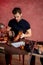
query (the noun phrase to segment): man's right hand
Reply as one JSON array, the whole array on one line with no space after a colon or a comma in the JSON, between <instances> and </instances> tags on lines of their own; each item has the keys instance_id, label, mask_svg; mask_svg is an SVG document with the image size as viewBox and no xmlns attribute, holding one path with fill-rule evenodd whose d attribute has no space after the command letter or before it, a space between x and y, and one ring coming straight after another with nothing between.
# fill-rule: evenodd
<instances>
[{"instance_id":1,"label":"man's right hand","mask_svg":"<svg viewBox=\"0 0 43 65\"><path fill-rule=\"evenodd\" d=\"M10 31L11 29L11 27L7 27L7 31Z\"/></svg>"}]
</instances>

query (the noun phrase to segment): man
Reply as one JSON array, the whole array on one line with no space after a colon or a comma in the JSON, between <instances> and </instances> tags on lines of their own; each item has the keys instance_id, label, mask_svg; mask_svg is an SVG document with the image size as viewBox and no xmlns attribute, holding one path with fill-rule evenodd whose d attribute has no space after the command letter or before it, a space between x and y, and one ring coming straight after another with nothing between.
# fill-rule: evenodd
<instances>
[{"instance_id":1,"label":"man","mask_svg":"<svg viewBox=\"0 0 43 65\"><path fill-rule=\"evenodd\" d=\"M10 20L8 24L9 28L9 30L14 31L15 35L15 37L16 39L20 31L23 33L21 34L20 38L24 38L31 37L31 29L30 25L26 20L22 19L22 13L21 9L17 7L18 8L14 8L12 12L14 16L14 18ZM15 42L15 39L14 40Z\"/></svg>"},{"instance_id":2,"label":"man","mask_svg":"<svg viewBox=\"0 0 43 65\"><path fill-rule=\"evenodd\" d=\"M19 39L20 37L20 39L25 38L29 37L27 38L31 37L31 29L30 25L26 20L22 19L22 12L20 8L19 7L15 7L17 8L14 8L12 12L14 16L14 18L9 21L8 26L9 26L7 30L10 31L8 32L14 31L15 35L14 41L18 41ZM16 48L16 44L18 48L19 46L25 44L21 42L22 43L17 43L19 42L15 43L14 44ZM18 34L21 34L18 32L22 31L22 34L18 36ZM10 63L6 64L8 65ZM11 32L11 34L12 34L12 33ZM8 56L9 58L9 55ZM6 59L7 59L7 58L6 57ZM7 60L6 61L7 63Z\"/></svg>"},{"instance_id":3,"label":"man","mask_svg":"<svg viewBox=\"0 0 43 65\"><path fill-rule=\"evenodd\" d=\"M14 16L14 18L10 20L8 24L8 28L7 31L9 31L9 36L12 36L12 32L10 31L14 31L15 35L14 41L18 41L19 39L20 37L20 39L23 38L27 38L31 37L31 29L30 25L26 20L22 19L22 12L20 8L16 7L17 8L14 8L12 12ZM7 54L6 57L6 64L9 65L10 64L10 60L11 58L9 54ZM35 56L32 56L30 63L30 65L35 65ZM21 42L16 42L18 43L13 43L15 47L19 47L21 44L24 45L24 41L23 43ZM19 33L21 30L22 34ZM18 35L19 34L21 35ZM43 65L43 64L42 63L42 65Z\"/></svg>"}]
</instances>

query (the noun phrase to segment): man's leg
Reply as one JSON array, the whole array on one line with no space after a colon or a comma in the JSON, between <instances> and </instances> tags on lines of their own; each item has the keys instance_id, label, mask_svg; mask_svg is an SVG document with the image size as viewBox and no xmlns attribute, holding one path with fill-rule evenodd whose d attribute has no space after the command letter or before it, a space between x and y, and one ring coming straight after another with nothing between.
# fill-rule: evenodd
<instances>
[{"instance_id":1,"label":"man's leg","mask_svg":"<svg viewBox=\"0 0 43 65\"><path fill-rule=\"evenodd\" d=\"M43 58L40 58L41 64L42 65L43 65Z\"/></svg>"},{"instance_id":2,"label":"man's leg","mask_svg":"<svg viewBox=\"0 0 43 65\"><path fill-rule=\"evenodd\" d=\"M30 65L35 65L35 56L32 56L30 63Z\"/></svg>"}]
</instances>

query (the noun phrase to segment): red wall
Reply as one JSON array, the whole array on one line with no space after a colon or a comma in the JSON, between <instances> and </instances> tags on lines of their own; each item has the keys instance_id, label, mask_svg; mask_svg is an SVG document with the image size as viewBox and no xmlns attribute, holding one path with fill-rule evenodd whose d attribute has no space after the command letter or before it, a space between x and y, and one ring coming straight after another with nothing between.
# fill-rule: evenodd
<instances>
[{"instance_id":1,"label":"red wall","mask_svg":"<svg viewBox=\"0 0 43 65\"><path fill-rule=\"evenodd\" d=\"M13 8L16 7L16 6L21 8L22 9L23 17L24 18L28 21L29 21L31 26L32 32L32 37L30 39L36 40L43 41L43 0L0 0L0 22L5 23L3 24L7 25L9 20L12 18L13 18L12 11Z\"/></svg>"}]
</instances>

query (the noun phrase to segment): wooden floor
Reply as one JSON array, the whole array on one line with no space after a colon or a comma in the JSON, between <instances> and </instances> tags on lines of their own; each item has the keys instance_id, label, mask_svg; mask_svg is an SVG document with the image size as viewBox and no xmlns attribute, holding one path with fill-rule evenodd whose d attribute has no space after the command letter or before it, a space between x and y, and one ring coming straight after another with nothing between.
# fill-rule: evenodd
<instances>
[{"instance_id":1,"label":"wooden floor","mask_svg":"<svg viewBox=\"0 0 43 65\"><path fill-rule=\"evenodd\" d=\"M12 58L12 65L22 65L22 54L21 56L21 60L19 62L19 55L13 55ZM25 55L25 60L24 65L29 65L30 56L29 55ZM41 58L37 57L36 56L35 65L41 65L40 60L40 59Z\"/></svg>"},{"instance_id":2,"label":"wooden floor","mask_svg":"<svg viewBox=\"0 0 43 65\"><path fill-rule=\"evenodd\" d=\"M11 61L12 65L22 65L22 54L21 56L21 60L19 62L19 55L12 55L12 63ZM24 62L25 60L24 65L29 65L30 57L29 55L25 55L25 59ZM1 53L2 57L0 55L0 61L2 58L2 62L1 61L0 65L6 65L5 64L3 60L6 60L4 59L5 57L6 56L2 54ZM38 57L36 57L35 65L41 65L40 60L40 58ZM3 64L1 63L3 62Z\"/></svg>"}]
</instances>

